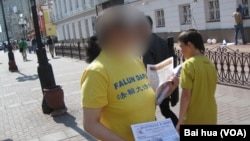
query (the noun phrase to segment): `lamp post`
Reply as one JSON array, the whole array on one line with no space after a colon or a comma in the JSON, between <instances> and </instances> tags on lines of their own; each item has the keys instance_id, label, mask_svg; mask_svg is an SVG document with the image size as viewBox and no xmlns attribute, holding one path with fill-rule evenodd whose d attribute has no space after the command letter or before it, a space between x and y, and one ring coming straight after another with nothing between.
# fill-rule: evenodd
<instances>
[{"instance_id":1,"label":"lamp post","mask_svg":"<svg viewBox=\"0 0 250 141\"><path fill-rule=\"evenodd\" d=\"M31 6L35 32L37 43L38 48L37 52L38 64L38 74L42 90L43 94L45 94L44 98L43 96L42 107L43 113L47 114L51 114L56 116L64 114L66 111L66 107L63 100L63 103L58 110L58 108L53 108L51 105L55 104L53 103L48 103L54 100L56 101L54 102L59 102L55 100L59 97L55 98L55 97L51 99L47 100L47 98L45 101L46 95L45 91L46 92L50 91L51 92L50 95L57 95L59 92L62 96L63 95L63 91L62 91L61 87L57 86L55 80L52 67L48 60L46 52L46 49L45 49L43 44L42 44L40 31L38 19L36 4L36 0L30 0Z\"/></svg>"},{"instance_id":2,"label":"lamp post","mask_svg":"<svg viewBox=\"0 0 250 141\"><path fill-rule=\"evenodd\" d=\"M4 8L3 4L3 0L0 0L0 4L1 6L2 12L4 23L4 24L6 35L7 40L8 44L8 52L9 64L8 62L9 67L9 71L13 72L18 71L18 68L15 62L15 59L12 49L10 42L8 31L6 20Z\"/></svg>"}]
</instances>

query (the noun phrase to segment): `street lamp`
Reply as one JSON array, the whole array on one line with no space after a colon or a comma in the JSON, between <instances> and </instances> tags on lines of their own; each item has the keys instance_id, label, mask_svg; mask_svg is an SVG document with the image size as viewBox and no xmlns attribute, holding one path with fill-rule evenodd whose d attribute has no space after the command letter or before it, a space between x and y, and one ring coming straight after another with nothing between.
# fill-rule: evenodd
<instances>
[{"instance_id":1,"label":"street lamp","mask_svg":"<svg viewBox=\"0 0 250 141\"><path fill-rule=\"evenodd\" d=\"M18 68L15 62L15 58L13 52L12 53L12 48L10 42L8 31L6 20L4 8L3 4L3 0L0 0L0 3L2 11L3 16L4 24L6 35L7 40L8 44L8 52L9 64L8 62L9 67L9 71L13 72L18 71Z\"/></svg>"},{"instance_id":2,"label":"street lamp","mask_svg":"<svg viewBox=\"0 0 250 141\"><path fill-rule=\"evenodd\" d=\"M34 24L34 28L37 42L38 50L37 49L38 67L38 74L41 85L42 91L45 96L43 97L42 108L43 112L46 114L51 114L56 116L64 114L66 111L66 107L63 100L63 103L61 106L56 106L61 108L54 108L50 105L56 104L54 103L49 103L54 100L56 101L54 102L59 102L56 100L61 99L63 99L63 90L57 85L56 84L54 76L52 67L48 60L47 56L46 51L43 44L42 44L40 31L38 19L38 15L36 5L36 0L30 0L32 11L33 20ZM50 96L54 95L54 97L48 100L47 98L45 101L46 96L46 92L47 92L51 93L49 94ZM59 97L57 96L60 95Z\"/></svg>"},{"instance_id":3,"label":"street lamp","mask_svg":"<svg viewBox=\"0 0 250 141\"><path fill-rule=\"evenodd\" d=\"M23 38L27 37L26 36L25 33L26 35L25 31L25 27L27 23L25 19L23 18L23 14L22 13L20 14L19 15L20 18L19 25L21 25L23 32Z\"/></svg>"}]
</instances>

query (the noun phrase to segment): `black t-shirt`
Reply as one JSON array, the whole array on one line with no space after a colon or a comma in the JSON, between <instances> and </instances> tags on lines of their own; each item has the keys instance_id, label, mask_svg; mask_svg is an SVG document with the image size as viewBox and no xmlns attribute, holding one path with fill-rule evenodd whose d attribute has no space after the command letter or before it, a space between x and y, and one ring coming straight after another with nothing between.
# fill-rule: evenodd
<instances>
[{"instance_id":1,"label":"black t-shirt","mask_svg":"<svg viewBox=\"0 0 250 141\"><path fill-rule=\"evenodd\" d=\"M33 39L32 41L32 45L36 45L36 39Z\"/></svg>"}]
</instances>

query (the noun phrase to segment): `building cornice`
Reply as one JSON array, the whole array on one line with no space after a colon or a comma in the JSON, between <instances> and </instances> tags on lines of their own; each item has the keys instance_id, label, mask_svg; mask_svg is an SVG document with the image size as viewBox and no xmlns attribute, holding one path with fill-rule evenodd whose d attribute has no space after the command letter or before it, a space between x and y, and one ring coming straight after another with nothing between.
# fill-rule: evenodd
<instances>
[{"instance_id":1,"label":"building cornice","mask_svg":"<svg viewBox=\"0 0 250 141\"><path fill-rule=\"evenodd\" d=\"M75 19L78 19L82 17L87 16L94 14L96 14L96 10L94 7L93 9L89 9L89 10L76 13L66 17L59 20L57 20L53 23L57 25L63 23L71 21Z\"/></svg>"}]
</instances>

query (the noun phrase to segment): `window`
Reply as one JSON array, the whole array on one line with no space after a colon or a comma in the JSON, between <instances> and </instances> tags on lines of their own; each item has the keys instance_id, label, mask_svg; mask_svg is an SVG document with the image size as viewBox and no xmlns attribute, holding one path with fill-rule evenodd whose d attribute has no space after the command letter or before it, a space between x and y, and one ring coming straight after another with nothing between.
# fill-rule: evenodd
<instances>
[{"instance_id":1,"label":"window","mask_svg":"<svg viewBox=\"0 0 250 141\"><path fill-rule=\"evenodd\" d=\"M208 0L208 17L207 21L211 22L216 21L220 21L220 13L219 0Z\"/></svg>"},{"instance_id":2,"label":"window","mask_svg":"<svg viewBox=\"0 0 250 141\"><path fill-rule=\"evenodd\" d=\"M250 0L240 0L241 8L242 6L242 12L241 10L243 17L244 18L250 18L250 11L249 13L250 9Z\"/></svg>"},{"instance_id":3,"label":"window","mask_svg":"<svg viewBox=\"0 0 250 141\"><path fill-rule=\"evenodd\" d=\"M181 23L182 25L191 24L192 20L192 17L190 4L186 4L188 5L181 5L180 8L180 15Z\"/></svg>"},{"instance_id":4,"label":"window","mask_svg":"<svg viewBox=\"0 0 250 141\"><path fill-rule=\"evenodd\" d=\"M72 5L72 1L69 1L70 9L71 12L73 9Z\"/></svg>"},{"instance_id":5,"label":"window","mask_svg":"<svg viewBox=\"0 0 250 141\"><path fill-rule=\"evenodd\" d=\"M55 8L56 12L55 10L56 18L57 19L59 19L59 14L58 9L59 11L59 6L57 5L57 1L55 0L54 3Z\"/></svg>"},{"instance_id":6,"label":"window","mask_svg":"<svg viewBox=\"0 0 250 141\"><path fill-rule=\"evenodd\" d=\"M75 0L75 3L76 9L79 8L79 4L78 0Z\"/></svg>"},{"instance_id":7,"label":"window","mask_svg":"<svg viewBox=\"0 0 250 141\"><path fill-rule=\"evenodd\" d=\"M89 9L87 7L86 0L82 0L82 4L83 10Z\"/></svg>"},{"instance_id":8,"label":"window","mask_svg":"<svg viewBox=\"0 0 250 141\"><path fill-rule=\"evenodd\" d=\"M66 0L64 0L64 8L66 14L67 12L67 5Z\"/></svg>"},{"instance_id":9,"label":"window","mask_svg":"<svg viewBox=\"0 0 250 141\"><path fill-rule=\"evenodd\" d=\"M157 10L155 12L156 22L156 26L159 27L165 27L165 23L164 10L162 9Z\"/></svg>"},{"instance_id":10,"label":"window","mask_svg":"<svg viewBox=\"0 0 250 141\"><path fill-rule=\"evenodd\" d=\"M82 5L85 6L86 5L86 1L84 0L82 0Z\"/></svg>"}]
</instances>

